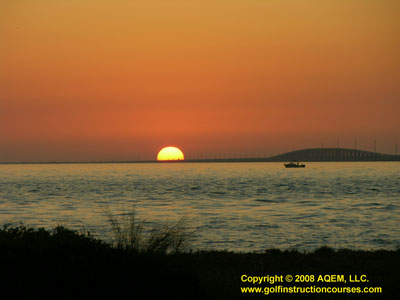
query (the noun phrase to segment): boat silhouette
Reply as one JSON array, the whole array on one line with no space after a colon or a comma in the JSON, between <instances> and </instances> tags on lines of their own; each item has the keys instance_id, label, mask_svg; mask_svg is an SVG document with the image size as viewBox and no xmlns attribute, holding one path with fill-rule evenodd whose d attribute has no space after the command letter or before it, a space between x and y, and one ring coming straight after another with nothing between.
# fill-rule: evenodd
<instances>
[{"instance_id":1,"label":"boat silhouette","mask_svg":"<svg viewBox=\"0 0 400 300\"><path fill-rule=\"evenodd\" d=\"M301 164L297 161L292 161L292 162L284 164L285 167L288 168L304 168L305 166L305 164Z\"/></svg>"}]
</instances>

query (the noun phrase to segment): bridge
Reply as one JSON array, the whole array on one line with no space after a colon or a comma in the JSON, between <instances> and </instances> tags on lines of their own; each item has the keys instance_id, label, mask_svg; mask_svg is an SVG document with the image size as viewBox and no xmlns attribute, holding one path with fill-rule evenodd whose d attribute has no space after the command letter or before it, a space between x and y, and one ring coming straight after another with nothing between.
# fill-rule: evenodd
<instances>
[{"instance_id":1,"label":"bridge","mask_svg":"<svg viewBox=\"0 0 400 300\"><path fill-rule=\"evenodd\" d=\"M303 161L347 161L400 161L400 155L390 155L367 151L354 149L340 148L314 148L310 149L306 149L294 151L278 155L267 159L269 161L290 161L294 160Z\"/></svg>"},{"instance_id":2,"label":"bridge","mask_svg":"<svg viewBox=\"0 0 400 300\"><path fill-rule=\"evenodd\" d=\"M270 157L253 157L231 158L213 158L191 159L186 159L180 162L277 162L300 161L306 162L353 161L400 161L400 155L392 155L384 154L362 150L343 148L313 148L309 149L305 149L293 151Z\"/></svg>"}]
</instances>

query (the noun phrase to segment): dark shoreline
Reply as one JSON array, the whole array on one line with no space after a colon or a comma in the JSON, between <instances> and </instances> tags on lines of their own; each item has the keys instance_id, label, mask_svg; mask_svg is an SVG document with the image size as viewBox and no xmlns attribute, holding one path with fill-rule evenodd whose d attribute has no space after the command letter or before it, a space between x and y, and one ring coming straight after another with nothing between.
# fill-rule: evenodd
<instances>
[{"instance_id":1,"label":"dark shoreline","mask_svg":"<svg viewBox=\"0 0 400 300\"><path fill-rule=\"evenodd\" d=\"M367 286L382 287L383 294L275 294L267 297L284 299L290 298L313 299L378 299L396 299L398 294L398 283L400 279L400 250L383 250L369 251L344 249L339 251L324 247L308 253L291 250L283 250L269 249L262 253L240 253L224 251L196 251L171 254L149 253L137 253L129 249L117 248L93 237L88 233L83 234L59 226L55 231L51 232L44 229L31 229L5 228L0 230L0 256L2 272L7 278L0 283L4 294L8 291L17 298L27 291L31 298L80 299L108 298L113 299L239 299L246 298L239 288L245 286L258 286L241 282L241 275L255 276L278 275L320 275L333 274L347 276L357 276L366 275L369 281ZM314 283L314 287L347 285L342 283ZM366 286L366 282L346 284L351 287ZM251 294L252 297L266 297L264 294ZM297 283L298 286L308 286L304 283ZM282 286L289 285L283 281ZM262 287L269 286L263 283Z\"/></svg>"}]
</instances>

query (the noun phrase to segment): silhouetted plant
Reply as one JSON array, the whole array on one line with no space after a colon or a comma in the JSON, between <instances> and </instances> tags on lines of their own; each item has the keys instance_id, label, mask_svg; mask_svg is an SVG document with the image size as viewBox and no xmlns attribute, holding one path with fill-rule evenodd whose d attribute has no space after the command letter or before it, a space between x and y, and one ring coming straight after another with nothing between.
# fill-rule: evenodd
<instances>
[{"instance_id":1,"label":"silhouetted plant","mask_svg":"<svg viewBox=\"0 0 400 300\"><path fill-rule=\"evenodd\" d=\"M174 224L170 225L165 224L152 229L146 241L145 248L146 252L157 253L172 253L176 254L187 250L191 239L194 233L189 231L186 225L187 219L183 217Z\"/></svg>"},{"instance_id":2,"label":"silhouetted plant","mask_svg":"<svg viewBox=\"0 0 400 300\"><path fill-rule=\"evenodd\" d=\"M144 229L144 222L140 220L136 217L134 208L128 213L124 212L117 217L107 207L106 216L111 227L114 243L117 248L128 249L140 253L175 254L183 252L188 249L191 240L192 240L194 232L189 230L187 224L187 218L183 217L171 225L166 223L154 225L154 227L146 231Z\"/></svg>"},{"instance_id":3,"label":"silhouetted plant","mask_svg":"<svg viewBox=\"0 0 400 300\"><path fill-rule=\"evenodd\" d=\"M54 298L54 287L58 289L57 299L83 299L106 298L115 299L140 298L144 295L150 299L242 299L243 294L238 294L242 283L238 278L245 272L251 274L367 274L373 284L382 285L384 299L397 299L400 263L400 250L383 250L369 251L345 249L339 250L323 247L309 253L290 250L270 249L264 253L248 252L237 253L228 251L206 250L182 254L192 234L185 225L185 217L172 225L154 225L150 231L144 229L144 224L133 215L125 214L116 217L110 213L114 228L118 234L119 248L95 238L88 233L73 230L60 226L50 230L41 228L28 228L23 225L15 227L8 226L0 227L0 262L4 279L1 282L2 292L16 299L23 299L27 298L23 292L27 291L30 298ZM137 255L132 249L143 253L179 253L177 255ZM163 278L157 281L156 287L153 278ZM127 223L125 228L121 223L124 219ZM127 234L120 234L126 229ZM135 233L129 236L128 232ZM177 290L177 281L180 285Z\"/></svg>"},{"instance_id":4,"label":"silhouetted plant","mask_svg":"<svg viewBox=\"0 0 400 300\"><path fill-rule=\"evenodd\" d=\"M135 211L133 207L130 213L123 212L119 218L113 215L108 206L105 213L109 223L111 227L112 232L114 241L114 245L118 248L129 249L139 252L141 248L142 239L143 231L143 223L135 218Z\"/></svg>"}]
</instances>

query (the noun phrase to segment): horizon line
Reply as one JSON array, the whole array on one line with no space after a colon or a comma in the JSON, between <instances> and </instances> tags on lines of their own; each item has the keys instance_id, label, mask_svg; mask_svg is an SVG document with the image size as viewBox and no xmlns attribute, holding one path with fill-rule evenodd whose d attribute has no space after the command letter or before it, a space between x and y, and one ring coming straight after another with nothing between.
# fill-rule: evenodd
<instances>
[{"instance_id":1,"label":"horizon line","mask_svg":"<svg viewBox=\"0 0 400 300\"><path fill-rule=\"evenodd\" d=\"M340 150L367 153L371 156L352 160L351 159L323 159L317 160L313 159L309 160L305 159L301 159L301 161L329 162L374 161L400 161L400 155L396 154L387 154L365 150L349 148L334 147L326 148L320 147L318 148L308 148L297 150L295 150L267 157L232 157L216 158L218 157L210 158L192 158L181 160L160 161L156 159L138 160L110 160L88 161L9 161L11 162L4 161L0 161L0 164L84 164L129 163L190 163L213 162L282 162L290 160L284 157L288 155L292 155L299 152L329 150L338 151Z\"/></svg>"}]
</instances>

